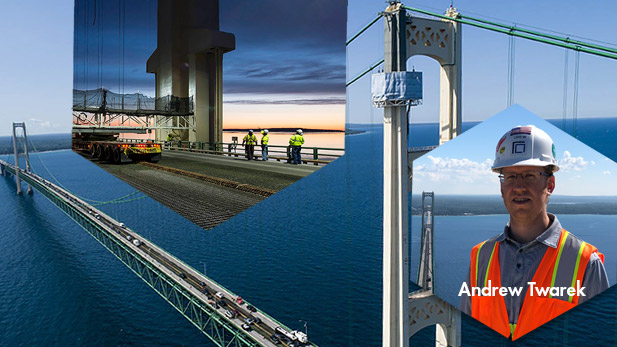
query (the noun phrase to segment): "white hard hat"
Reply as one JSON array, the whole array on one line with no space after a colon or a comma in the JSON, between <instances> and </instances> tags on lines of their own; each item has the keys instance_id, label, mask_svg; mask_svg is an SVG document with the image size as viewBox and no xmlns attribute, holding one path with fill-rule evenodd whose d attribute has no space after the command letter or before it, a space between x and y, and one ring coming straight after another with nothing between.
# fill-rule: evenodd
<instances>
[{"instance_id":1,"label":"white hard hat","mask_svg":"<svg viewBox=\"0 0 617 347\"><path fill-rule=\"evenodd\" d=\"M250 129L248 132L252 134L253 133L253 129Z\"/></svg>"},{"instance_id":2,"label":"white hard hat","mask_svg":"<svg viewBox=\"0 0 617 347\"><path fill-rule=\"evenodd\" d=\"M491 169L495 172L500 172L501 168L513 166L552 166L552 173L559 170L555 156L555 147L553 141L547 133L540 129L532 125L526 126L518 126L508 131L504 135L499 141L496 148L495 160Z\"/></svg>"},{"instance_id":3,"label":"white hard hat","mask_svg":"<svg viewBox=\"0 0 617 347\"><path fill-rule=\"evenodd\" d=\"M301 135L302 135L303 132L302 129L297 129L296 132Z\"/></svg>"},{"instance_id":4,"label":"white hard hat","mask_svg":"<svg viewBox=\"0 0 617 347\"><path fill-rule=\"evenodd\" d=\"M265 133L266 135L269 131L266 129L262 131Z\"/></svg>"}]
</instances>

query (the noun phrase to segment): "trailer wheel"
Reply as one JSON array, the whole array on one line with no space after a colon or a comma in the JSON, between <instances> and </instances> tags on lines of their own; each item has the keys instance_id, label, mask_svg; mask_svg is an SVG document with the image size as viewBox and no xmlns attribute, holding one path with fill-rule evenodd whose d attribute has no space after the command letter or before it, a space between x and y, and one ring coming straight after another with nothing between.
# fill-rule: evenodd
<instances>
[{"instance_id":1,"label":"trailer wheel","mask_svg":"<svg viewBox=\"0 0 617 347\"><path fill-rule=\"evenodd\" d=\"M104 153L104 155L105 161L110 162L114 161L113 160L113 154L111 146L105 146Z\"/></svg>"},{"instance_id":2,"label":"trailer wheel","mask_svg":"<svg viewBox=\"0 0 617 347\"><path fill-rule=\"evenodd\" d=\"M122 163L121 162L121 153L119 148L115 148L113 151L113 163L118 164Z\"/></svg>"},{"instance_id":3,"label":"trailer wheel","mask_svg":"<svg viewBox=\"0 0 617 347\"><path fill-rule=\"evenodd\" d=\"M102 159L104 155L104 149L102 145L101 144L97 144L96 147L96 156L98 159Z\"/></svg>"},{"instance_id":4,"label":"trailer wheel","mask_svg":"<svg viewBox=\"0 0 617 347\"><path fill-rule=\"evenodd\" d=\"M90 147L90 154L92 158L95 158L96 156L96 147L98 147L94 144L91 144Z\"/></svg>"}]
</instances>

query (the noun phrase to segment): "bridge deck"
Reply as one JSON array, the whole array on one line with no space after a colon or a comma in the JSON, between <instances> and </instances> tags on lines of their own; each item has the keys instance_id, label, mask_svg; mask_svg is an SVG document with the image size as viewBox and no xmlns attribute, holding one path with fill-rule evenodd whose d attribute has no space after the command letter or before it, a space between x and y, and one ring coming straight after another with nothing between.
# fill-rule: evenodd
<instances>
[{"instance_id":1,"label":"bridge deck","mask_svg":"<svg viewBox=\"0 0 617 347\"><path fill-rule=\"evenodd\" d=\"M66 213L107 248L181 313L217 344L228 346L291 346L283 341L274 344L270 339L278 326L290 332L290 330L270 316L256 308L249 309L250 302L236 302L238 296L213 280L207 277L127 227L123 224L90 205L76 196L54 184L36 175L17 168L6 162L0 160L0 171L15 175L17 170L20 178L38 190ZM245 330L242 326L246 318L259 318L261 322L251 324L249 330ZM235 317L228 317L228 310L236 313ZM314 346L310 342L299 345Z\"/></svg>"},{"instance_id":2,"label":"bridge deck","mask_svg":"<svg viewBox=\"0 0 617 347\"><path fill-rule=\"evenodd\" d=\"M259 190L277 192L320 168L316 165L290 165L277 162L249 161L242 158L176 151L164 151L162 160L157 164L158 168L141 165L115 165L96 160L99 166L119 178L203 228L210 229L263 200L268 195L259 194ZM257 192L251 193L249 189L240 190L200 179L198 175L232 181L244 186L256 187ZM196 178L159 169L170 168L197 174Z\"/></svg>"}]
</instances>

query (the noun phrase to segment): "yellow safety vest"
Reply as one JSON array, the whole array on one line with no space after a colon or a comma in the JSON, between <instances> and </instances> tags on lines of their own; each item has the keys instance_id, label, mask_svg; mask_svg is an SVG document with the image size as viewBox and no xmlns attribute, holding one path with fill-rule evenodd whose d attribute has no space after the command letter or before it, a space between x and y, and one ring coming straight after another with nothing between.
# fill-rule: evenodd
<instances>
[{"instance_id":1,"label":"yellow safety vest","mask_svg":"<svg viewBox=\"0 0 617 347\"><path fill-rule=\"evenodd\" d=\"M247 133L243 139L244 142L248 145L253 145L257 144L257 139L255 135L248 135Z\"/></svg>"},{"instance_id":2,"label":"yellow safety vest","mask_svg":"<svg viewBox=\"0 0 617 347\"><path fill-rule=\"evenodd\" d=\"M294 134L290 139L289 144L293 146L302 146L304 143L304 139L302 135Z\"/></svg>"},{"instance_id":3,"label":"yellow safety vest","mask_svg":"<svg viewBox=\"0 0 617 347\"><path fill-rule=\"evenodd\" d=\"M264 135L261 140L261 144L264 145L268 145L269 139L269 135Z\"/></svg>"}]
</instances>

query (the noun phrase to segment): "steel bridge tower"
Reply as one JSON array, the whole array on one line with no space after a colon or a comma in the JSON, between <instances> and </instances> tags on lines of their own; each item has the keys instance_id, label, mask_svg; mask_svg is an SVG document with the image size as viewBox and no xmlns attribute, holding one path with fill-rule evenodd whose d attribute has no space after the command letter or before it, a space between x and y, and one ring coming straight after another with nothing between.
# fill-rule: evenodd
<instances>
[{"instance_id":1,"label":"steel bridge tower","mask_svg":"<svg viewBox=\"0 0 617 347\"><path fill-rule=\"evenodd\" d=\"M421 243L420 260L419 264L417 284L425 290L429 290L433 293L433 281L434 275L433 271L434 267L433 256L433 231L434 219L433 215L434 197L434 192L422 192L422 228ZM428 201L430 197L430 204Z\"/></svg>"},{"instance_id":2,"label":"steel bridge tower","mask_svg":"<svg viewBox=\"0 0 617 347\"><path fill-rule=\"evenodd\" d=\"M235 49L235 35L219 31L219 0L159 0L157 18L157 47L147 62L147 72L155 74L156 84L156 97L171 95L175 97L193 97L194 105L194 125L184 123L183 118L173 117L171 127L178 130L165 130L156 132L156 140L163 141L170 132L174 132L178 139L187 141L222 142L222 77L223 54ZM169 116L157 116L157 123L167 123Z\"/></svg>"},{"instance_id":3,"label":"steel bridge tower","mask_svg":"<svg viewBox=\"0 0 617 347\"><path fill-rule=\"evenodd\" d=\"M400 96L410 84L410 75L406 74L407 59L414 55L426 55L438 61L442 67L439 127L440 145L460 134L462 121L460 97L461 93L461 29L455 22L409 17L400 1L390 1L389 5L382 14L384 18L384 72L386 80L394 81L398 79L403 86L393 92L384 95L395 95L399 99L393 100L388 96L382 104L384 108L384 157L383 248L383 286L382 347L407 347L411 336L427 326L436 325L436 346L460 346L460 312L433 293L432 248L425 248L423 279L423 289L409 294L409 258L408 197L412 184L411 156L408 149L408 132L409 116L405 108L413 104L412 97ZM455 18L459 15L453 7L445 15Z\"/></svg>"},{"instance_id":4,"label":"steel bridge tower","mask_svg":"<svg viewBox=\"0 0 617 347\"><path fill-rule=\"evenodd\" d=\"M19 159L20 155L19 150L20 145L19 142L23 145L23 152L22 154L25 158L26 171L29 172L31 171L31 167L29 159L29 155L27 143L27 139L26 126L24 122L18 123L13 122L13 143L14 153L15 165L19 170ZM21 194L21 180L19 176L19 172L18 169L15 173L17 195ZM27 194L32 194L32 188L30 184L28 184ZM22 128L22 135L20 136L17 135L17 128Z\"/></svg>"}]
</instances>

